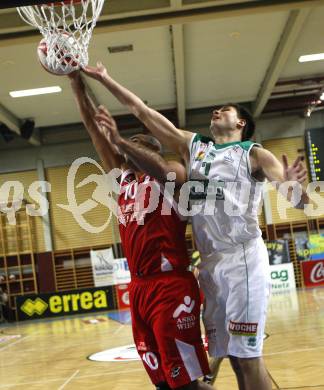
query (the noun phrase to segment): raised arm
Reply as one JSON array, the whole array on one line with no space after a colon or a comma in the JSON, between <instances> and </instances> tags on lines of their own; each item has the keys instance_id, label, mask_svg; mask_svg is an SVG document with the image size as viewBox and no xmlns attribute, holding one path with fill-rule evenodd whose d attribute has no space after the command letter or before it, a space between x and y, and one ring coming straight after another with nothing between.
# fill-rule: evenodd
<instances>
[{"instance_id":1,"label":"raised arm","mask_svg":"<svg viewBox=\"0 0 324 390\"><path fill-rule=\"evenodd\" d=\"M188 144L192 136L191 132L178 129L166 118L154 109L148 107L139 97L115 81L108 73L105 67L99 62L96 67L90 67L88 66L83 69L84 73L102 83L117 99L122 104L127 107L129 111L135 115L151 132L156 137L169 149L179 154L184 158L188 160L189 156Z\"/></svg>"},{"instance_id":2,"label":"raised arm","mask_svg":"<svg viewBox=\"0 0 324 390\"><path fill-rule=\"evenodd\" d=\"M80 111L82 120L90 136L94 146L101 160L106 171L107 172L114 168L120 168L124 160L118 153L114 146L111 143L108 138L104 128L100 127L96 121L95 116L97 112L94 104L87 93L86 89L79 72L73 72L69 76L73 93Z\"/></svg>"},{"instance_id":3,"label":"raised arm","mask_svg":"<svg viewBox=\"0 0 324 390\"><path fill-rule=\"evenodd\" d=\"M101 106L99 109L99 123L105 127L109 132L110 137L112 141L122 152L126 154L129 159L140 169L138 170L145 172L159 181L163 183L168 180L168 173L175 173L175 178L170 179L175 181L176 184L179 188L186 180L186 170L183 164L176 161L166 161L155 151L138 143L134 140L130 141L120 136L115 122L108 110Z\"/></svg>"},{"instance_id":4,"label":"raised arm","mask_svg":"<svg viewBox=\"0 0 324 390\"><path fill-rule=\"evenodd\" d=\"M296 182L301 184L306 180L307 172L301 161L301 156L297 157L293 164L289 167L287 156L283 154L283 164L269 151L265 149L257 147L254 147L251 152L251 159L252 171L261 171L263 176L271 182L276 182L280 185L286 182ZM303 188L300 201L295 207L298 208L304 208L304 205L309 203L309 198L305 190ZM292 201L293 189L291 186L285 194L288 201Z\"/></svg>"}]
</instances>

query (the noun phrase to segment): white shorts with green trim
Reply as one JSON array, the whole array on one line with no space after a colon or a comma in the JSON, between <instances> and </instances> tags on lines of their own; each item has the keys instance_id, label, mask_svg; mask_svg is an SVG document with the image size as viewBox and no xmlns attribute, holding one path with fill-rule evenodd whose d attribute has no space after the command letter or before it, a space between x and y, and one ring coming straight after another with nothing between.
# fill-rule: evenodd
<instances>
[{"instance_id":1,"label":"white shorts with green trim","mask_svg":"<svg viewBox=\"0 0 324 390\"><path fill-rule=\"evenodd\" d=\"M205 301L203 318L209 347L209 356L218 357L232 356L245 358L258 357L262 356L263 340L267 307L270 291L270 278L268 252L261 237L236 246L202 261L200 265L199 283L205 295Z\"/></svg>"}]
</instances>

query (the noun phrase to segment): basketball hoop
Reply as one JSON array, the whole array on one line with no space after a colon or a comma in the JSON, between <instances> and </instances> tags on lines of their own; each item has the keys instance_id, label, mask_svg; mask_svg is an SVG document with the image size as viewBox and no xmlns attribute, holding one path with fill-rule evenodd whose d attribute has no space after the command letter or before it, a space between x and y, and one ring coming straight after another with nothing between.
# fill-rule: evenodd
<instances>
[{"instance_id":1,"label":"basketball hoop","mask_svg":"<svg viewBox=\"0 0 324 390\"><path fill-rule=\"evenodd\" d=\"M103 6L104 0L65 0L67 1L54 2L46 4L18 7L17 10L21 18L28 24L38 28L46 41L47 51L47 61L53 71L62 74L67 74L88 64L88 48L92 33Z\"/></svg>"}]
</instances>

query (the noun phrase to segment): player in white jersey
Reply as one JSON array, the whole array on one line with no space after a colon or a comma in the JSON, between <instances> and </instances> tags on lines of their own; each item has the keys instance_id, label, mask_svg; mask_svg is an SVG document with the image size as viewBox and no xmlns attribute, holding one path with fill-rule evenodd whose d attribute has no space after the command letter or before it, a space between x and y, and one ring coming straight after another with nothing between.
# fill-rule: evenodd
<instances>
[{"instance_id":1,"label":"player in white jersey","mask_svg":"<svg viewBox=\"0 0 324 390\"><path fill-rule=\"evenodd\" d=\"M220 357L256 358L261 356L265 321L265 316L270 286L267 251L261 238L261 232L258 226L258 210L261 197L262 185L252 177L249 152L257 145L249 141L219 144L206 137L196 135L191 139L190 150L189 178L197 182L191 194L191 206L199 207L200 212L193 216L192 221L195 238L202 260L200 267L199 280L206 297L204 316L204 322L208 338L210 355Z\"/></svg>"},{"instance_id":2,"label":"player in white jersey","mask_svg":"<svg viewBox=\"0 0 324 390\"><path fill-rule=\"evenodd\" d=\"M191 207L195 214L192 218L195 239L202 258L200 270L200 279L206 298L204 321L208 334L210 356L222 357L228 356L235 372L240 390L271 390L271 383L262 358L262 342L269 289L268 255L258 226L257 211L261 196L261 182L265 179L282 183L289 181L303 182L306 178L306 171L298 157L290 167L284 155L282 165L273 154L256 144L247 141L252 137L254 130L253 119L247 111L240 106L232 104L213 110L210 127L212 138L208 138L176 128L169 120L154 110L146 106L142 100L111 78L102 64L98 64L96 68L87 67L83 70L89 76L100 81L123 104L128 107L165 146L182 156L189 166L188 176L191 181ZM297 207L302 207L309 199L304 191ZM293 195L293 189L289 187L286 196L289 201ZM104 122L106 118L96 118Z\"/></svg>"},{"instance_id":3,"label":"player in white jersey","mask_svg":"<svg viewBox=\"0 0 324 390\"><path fill-rule=\"evenodd\" d=\"M261 236L261 232L258 226L258 219L257 215L262 193L262 184L252 177L249 154L254 146L261 146L249 141L220 144L215 144L212 139L197 134L191 139L190 148L189 178L196 184L191 193L191 202L202 211L194 216L192 222L196 233L195 237L202 259L217 251L231 248L235 245Z\"/></svg>"}]
</instances>

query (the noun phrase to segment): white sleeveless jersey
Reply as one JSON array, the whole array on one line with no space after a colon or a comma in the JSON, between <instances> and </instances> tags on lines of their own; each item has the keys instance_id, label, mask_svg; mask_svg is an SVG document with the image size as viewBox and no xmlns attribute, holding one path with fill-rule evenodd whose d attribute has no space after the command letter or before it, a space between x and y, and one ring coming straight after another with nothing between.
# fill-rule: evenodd
<instances>
[{"instance_id":1,"label":"white sleeveless jersey","mask_svg":"<svg viewBox=\"0 0 324 390\"><path fill-rule=\"evenodd\" d=\"M213 140L195 133L190 141L190 165L189 169L190 189L190 201L193 229L197 246L202 258L206 258L221 250L225 250L244 242L262 236L258 224L258 211L262 193L262 182L257 182L251 175L251 171L249 155L253 146L261 146L250 141L221 144L215 144Z\"/></svg>"}]
</instances>

